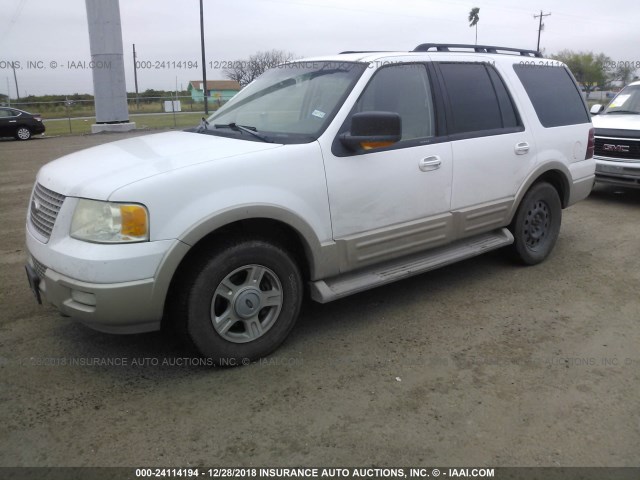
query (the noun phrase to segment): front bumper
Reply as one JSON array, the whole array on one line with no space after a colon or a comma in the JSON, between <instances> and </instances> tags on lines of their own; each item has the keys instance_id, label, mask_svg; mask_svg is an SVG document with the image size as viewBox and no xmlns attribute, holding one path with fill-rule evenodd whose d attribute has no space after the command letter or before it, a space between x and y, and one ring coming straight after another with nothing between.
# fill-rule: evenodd
<instances>
[{"instance_id":1,"label":"front bumper","mask_svg":"<svg viewBox=\"0 0 640 480\"><path fill-rule=\"evenodd\" d=\"M31 255L28 260L29 265L37 275L39 282L36 286L39 290L40 297L52 304L64 315L69 316L98 331L127 334L159 330L162 317L162 305L154 305L154 278L118 283L102 284L83 282L61 274L47 267Z\"/></svg>"},{"instance_id":2,"label":"front bumper","mask_svg":"<svg viewBox=\"0 0 640 480\"><path fill-rule=\"evenodd\" d=\"M38 277L37 288L42 300L52 304L63 314L71 317L98 331L123 334L141 333L160 329L166 297L172 277L179 263L188 250L188 246L177 240L169 240L123 245L101 245L78 241L66 236L53 237L45 244L35 237L28 224L26 235L26 243L28 254L28 263Z\"/></svg>"},{"instance_id":3,"label":"front bumper","mask_svg":"<svg viewBox=\"0 0 640 480\"><path fill-rule=\"evenodd\" d=\"M596 181L600 183L621 186L640 188L640 162L618 161L612 161L602 157L595 157L596 161Z\"/></svg>"},{"instance_id":4,"label":"front bumper","mask_svg":"<svg viewBox=\"0 0 640 480\"><path fill-rule=\"evenodd\" d=\"M43 122L37 122L35 123L34 123L29 127L32 133L35 134L41 134L45 132L46 128Z\"/></svg>"}]
</instances>

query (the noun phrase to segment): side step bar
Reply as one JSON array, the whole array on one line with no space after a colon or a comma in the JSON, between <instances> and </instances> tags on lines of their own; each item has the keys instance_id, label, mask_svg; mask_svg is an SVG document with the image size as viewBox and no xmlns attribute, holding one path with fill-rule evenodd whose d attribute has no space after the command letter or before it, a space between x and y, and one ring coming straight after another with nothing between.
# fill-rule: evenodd
<instances>
[{"instance_id":1,"label":"side step bar","mask_svg":"<svg viewBox=\"0 0 640 480\"><path fill-rule=\"evenodd\" d=\"M496 249L512 244L514 240L513 236L505 227L494 231L458 241L452 244L430 250L422 253L372 266L353 272L323 280L310 282L311 298L317 302L326 303L363 291L439 268Z\"/></svg>"}]
</instances>

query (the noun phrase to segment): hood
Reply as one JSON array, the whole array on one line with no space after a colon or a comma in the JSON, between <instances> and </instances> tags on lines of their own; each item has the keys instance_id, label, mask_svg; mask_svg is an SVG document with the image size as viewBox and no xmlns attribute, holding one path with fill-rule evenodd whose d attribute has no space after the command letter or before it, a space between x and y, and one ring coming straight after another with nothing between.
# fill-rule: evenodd
<instances>
[{"instance_id":1,"label":"hood","mask_svg":"<svg viewBox=\"0 0 640 480\"><path fill-rule=\"evenodd\" d=\"M94 147L67 155L44 165L38 173L37 181L46 188L66 196L80 197L105 200L117 189L146 178L193 165L280 147L281 145L187 132L165 132L122 140Z\"/></svg>"},{"instance_id":2,"label":"hood","mask_svg":"<svg viewBox=\"0 0 640 480\"><path fill-rule=\"evenodd\" d=\"M640 133L640 115L634 114L607 114L603 115L601 114L592 116L591 120L596 130L602 129L621 130L634 130Z\"/></svg>"}]
</instances>

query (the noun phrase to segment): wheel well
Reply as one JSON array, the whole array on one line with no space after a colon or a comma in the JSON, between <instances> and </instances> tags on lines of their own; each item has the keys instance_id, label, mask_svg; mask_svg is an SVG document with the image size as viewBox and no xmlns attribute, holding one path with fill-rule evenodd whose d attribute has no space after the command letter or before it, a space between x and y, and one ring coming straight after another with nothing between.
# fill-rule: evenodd
<instances>
[{"instance_id":1,"label":"wheel well","mask_svg":"<svg viewBox=\"0 0 640 480\"><path fill-rule=\"evenodd\" d=\"M175 289L182 285L189 266L200 255L205 251L214 249L231 242L235 239L248 238L267 240L276 244L293 256L305 280L310 278L311 264L311 258L307 254L306 246L300 234L294 229L281 221L263 218L256 218L237 221L223 226L211 232L192 246L180 263L173 276L165 300L165 314L168 304L175 295Z\"/></svg>"},{"instance_id":2,"label":"wheel well","mask_svg":"<svg viewBox=\"0 0 640 480\"><path fill-rule=\"evenodd\" d=\"M566 208L569 201L569 184L565 175L558 170L551 170L542 174L533 184L541 182L546 182L552 185L557 191L561 201L562 208Z\"/></svg>"}]
</instances>

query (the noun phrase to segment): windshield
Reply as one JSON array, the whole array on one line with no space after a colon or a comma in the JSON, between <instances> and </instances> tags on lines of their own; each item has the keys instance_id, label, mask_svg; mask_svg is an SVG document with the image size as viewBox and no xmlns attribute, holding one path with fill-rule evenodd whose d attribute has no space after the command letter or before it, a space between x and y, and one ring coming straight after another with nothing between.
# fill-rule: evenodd
<instances>
[{"instance_id":1,"label":"windshield","mask_svg":"<svg viewBox=\"0 0 640 480\"><path fill-rule=\"evenodd\" d=\"M640 114L640 85L632 85L626 87L618 93L618 94L611 102L603 113L606 114Z\"/></svg>"},{"instance_id":2,"label":"windshield","mask_svg":"<svg viewBox=\"0 0 640 480\"><path fill-rule=\"evenodd\" d=\"M269 70L242 90L232 99L209 117L207 130L203 133L230 136L242 136L243 139L256 140L254 136L247 134L246 127L258 133L265 138L277 143L305 143L317 139L327 126L362 73L366 69L366 65L357 63L337 62L305 61L285 64Z\"/></svg>"}]
</instances>

